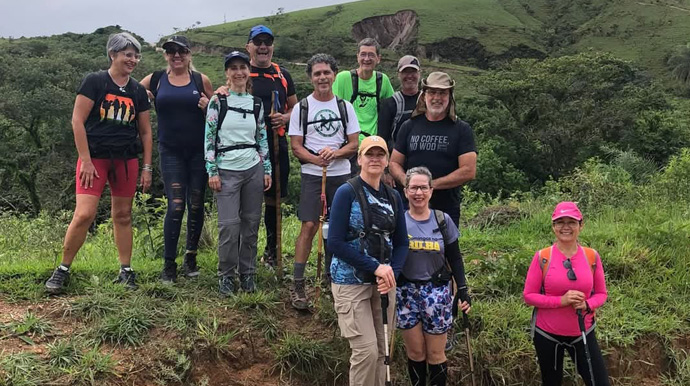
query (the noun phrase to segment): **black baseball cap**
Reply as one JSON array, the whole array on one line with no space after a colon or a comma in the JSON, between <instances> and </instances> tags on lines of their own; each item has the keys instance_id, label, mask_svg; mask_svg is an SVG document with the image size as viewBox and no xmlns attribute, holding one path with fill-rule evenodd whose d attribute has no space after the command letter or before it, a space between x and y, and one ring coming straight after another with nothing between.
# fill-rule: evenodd
<instances>
[{"instance_id":1,"label":"black baseball cap","mask_svg":"<svg viewBox=\"0 0 690 386\"><path fill-rule=\"evenodd\" d=\"M184 36L180 35L172 35L162 46L163 49L166 49L166 45L168 47L174 44L181 47L188 49L189 49L190 44L188 39Z\"/></svg>"},{"instance_id":2,"label":"black baseball cap","mask_svg":"<svg viewBox=\"0 0 690 386\"><path fill-rule=\"evenodd\" d=\"M236 59L240 59L246 62L247 65L250 66L250 59L248 55L242 52L238 51L232 51L232 52L226 55L225 58L225 68L227 69L228 66L231 60Z\"/></svg>"}]
</instances>

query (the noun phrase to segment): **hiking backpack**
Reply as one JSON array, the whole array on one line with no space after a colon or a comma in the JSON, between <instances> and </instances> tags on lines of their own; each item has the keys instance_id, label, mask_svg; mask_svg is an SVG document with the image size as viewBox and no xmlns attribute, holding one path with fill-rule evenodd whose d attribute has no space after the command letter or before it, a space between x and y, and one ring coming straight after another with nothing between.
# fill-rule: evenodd
<instances>
[{"instance_id":1,"label":"hiking backpack","mask_svg":"<svg viewBox=\"0 0 690 386\"><path fill-rule=\"evenodd\" d=\"M542 281L540 291L541 294L545 294L544 282L550 265L552 254L553 246L541 249L538 253L540 268L542 272ZM582 247L593 276L594 276L596 268L596 257L597 253L594 249L586 247ZM534 306L532 316L530 333L532 338L533 338L536 331L536 318L537 308ZM593 285L591 294L594 294L594 285ZM595 311L593 310L591 312L595 317Z\"/></svg>"},{"instance_id":2,"label":"hiking backpack","mask_svg":"<svg viewBox=\"0 0 690 386\"><path fill-rule=\"evenodd\" d=\"M396 107L396 113L392 123L391 132L391 139L394 143L396 138L397 132L399 128L399 123L401 120L403 115L407 114L411 114L414 110L404 110L405 106L405 102L404 97L401 91L396 91L393 95L393 99L395 103Z\"/></svg>"},{"instance_id":3,"label":"hiking backpack","mask_svg":"<svg viewBox=\"0 0 690 386\"><path fill-rule=\"evenodd\" d=\"M374 229L371 217L372 213L370 207L362 182L361 177L357 176L348 180L347 182L354 191L362 212L364 227L364 231L360 232L355 238L364 239L369 235L377 235L381 244L379 248L383 248L385 242L384 237L385 236L395 232L395 228L391 231L382 230L378 229ZM381 184L384 188L386 197L388 201L392 206L393 210L393 228L397 224L398 214L396 209L398 208L398 199L395 191L387 185ZM360 248L363 252L364 245L360 240Z\"/></svg>"},{"instance_id":4,"label":"hiking backpack","mask_svg":"<svg viewBox=\"0 0 690 386\"><path fill-rule=\"evenodd\" d=\"M158 89L160 85L160 80L162 76L168 70L161 70L157 71L154 71L152 75L150 80L150 84L149 88L154 96L154 98L157 97ZM200 95L204 95L204 90L203 81L201 73L192 70L190 73L190 78Z\"/></svg>"},{"instance_id":5,"label":"hiking backpack","mask_svg":"<svg viewBox=\"0 0 690 386\"><path fill-rule=\"evenodd\" d=\"M352 85L352 95L350 99L350 103L354 104L358 96L375 97L376 101L377 111L381 110L380 109L380 95L382 87L383 74L379 71L375 71L375 84L376 82L375 94L364 92L359 93L359 77L356 69L350 70ZM363 131L359 134L363 134L365 137L371 135Z\"/></svg>"},{"instance_id":6,"label":"hiking backpack","mask_svg":"<svg viewBox=\"0 0 690 386\"><path fill-rule=\"evenodd\" d=\"M262 104L262 100L259 97L253 96L253 110L250 110L228 106L226 95L217 94L219 99L220 107L217 124L216 137L214 143L214 150L216 158L218 154L233 150L249 148L255 148L259 152L259 138L260 134L259 129L259 122ZM219 148L218 147L220 142L219 133L228 110L242 113L245 120L247 114L253 114L256 123L255 144L240 144Z\"/></svg>"},{"instance_id":7,"label":"hiking backpack","mask_svg":"<svg viewBox=\"0 0 690 386\"><path fill-rule=\"evenodd\" d=\"M283 88L284 88L286 97L288 96L288 83L280 68L280 67L277 63L271 62L271 65L275 71L273 74L263 73L262 76L266 78L270 79L275 83L276 79L279 79ZM258 78L260 73L256 72L250 72L249 76L252 78Z\"/></svg>"},{"instance_id":8,"label":"hiking backpack","mask_svg":"<svg viewBox=\"0 0 690 386\"><path fill-rule=\"evenodd\" d=\"M308 121L309 107L307 98L302 99L299 104L300 111L299 122L302 129L303 139L303 147L310 153L314 155L319 155L306 147L307 132L309 124L324 123L338 121L342 124L344 136L344 142L340 145L341 148L347 144L347 127L349 120L345 103L345 101L335 96L339 114L338 118L323 119L312 121ZM300 163L304 164L304 162L300 160Z\"/></svg>"}]
</instances>

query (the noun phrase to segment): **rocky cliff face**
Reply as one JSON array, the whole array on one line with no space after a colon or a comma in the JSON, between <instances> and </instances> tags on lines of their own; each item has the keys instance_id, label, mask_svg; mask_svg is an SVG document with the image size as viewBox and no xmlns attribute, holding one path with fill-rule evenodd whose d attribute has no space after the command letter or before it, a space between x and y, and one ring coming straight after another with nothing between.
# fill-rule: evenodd
<instances>
[{"instance_id":1,"label":"rocky cliff face","mask_svg":"<svg viewBox=\"0 0 690 386\"><path fill-rule=\"evenodd\" d=\"M416 12L409 10L403 10L391 15L383 15L366 18L354 24L352 28L352 35L358 41L367 37L375 38L380 43L382 47L392 49L400 49L404 47L412 47L416 48L419 22Z\"/></svg>"},{"instance_id":2,"label":"rocky cliff face","mask_svg":"<svg viewBox=\"0 0 690 386\"><path fill-rule=\"evenodd\" d=\"M394 14L369 17L354 24L352 28L352 34L356 41L369 37L377 39L383 48L393 49L401 53L414 53L418 56L437 61L449 61L459 64L469 65L480 68L487 68L497 62L501 62L517 58L532 58L543 59L547 54L523 45L512 47L500 54L491 53L475 38L451 37L435 42L422 45L418 44L419 17L414 10L403 10Z\"/></svg>"}]
</instances>

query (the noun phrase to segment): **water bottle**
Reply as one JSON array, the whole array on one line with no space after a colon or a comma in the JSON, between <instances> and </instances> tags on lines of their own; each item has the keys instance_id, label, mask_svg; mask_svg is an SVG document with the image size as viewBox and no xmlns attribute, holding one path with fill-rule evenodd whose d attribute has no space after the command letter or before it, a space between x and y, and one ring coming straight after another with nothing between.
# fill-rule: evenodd
<instances>
[{"instance_id":1,"label":"water bottle","mask_svg":"<svg viewBox=\"0 0 690 386\"><path fill-rule=\"evenodd\" d=\"M328 238L328 234L329 224L327 221L324 221L322 227L322 233L323 239L327 239Z\"/></svg>"}]
</instances>

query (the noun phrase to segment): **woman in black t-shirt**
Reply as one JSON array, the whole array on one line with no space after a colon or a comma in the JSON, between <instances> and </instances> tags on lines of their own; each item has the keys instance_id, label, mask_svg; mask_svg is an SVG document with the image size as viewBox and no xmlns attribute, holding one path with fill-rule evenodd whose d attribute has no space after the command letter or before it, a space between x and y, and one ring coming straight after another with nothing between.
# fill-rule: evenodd
<instances>
[{"instance_id":1,"label":"woman in black t-shirt","mask_svg":"<svg viewBox=\"0 0 690 386\"><path fill-rule=\"evenodd\" d=\"M62 261L46 284L47 292L60 293L69 278L71 263L84 241L89 227L96 215L99 200L107 180L111 190L111 213L113 220L113 230L121 268L116 283L120 283L129 288L136 288L135 275L130 266L132 247L131 213L132 203L136 188L138 171L138 154L143 150L144 163L140 182L144 191L151 185L151 131L149 110L150 106L145 89L130 76L140 60L141 45L131 34L122 32L110 36L106 48L110 65L108 70L87 75L78 89L72 117L72 124L76 146L79 156L76 169L76 208L65 237Z\"/></svg>"}]
</instances>

